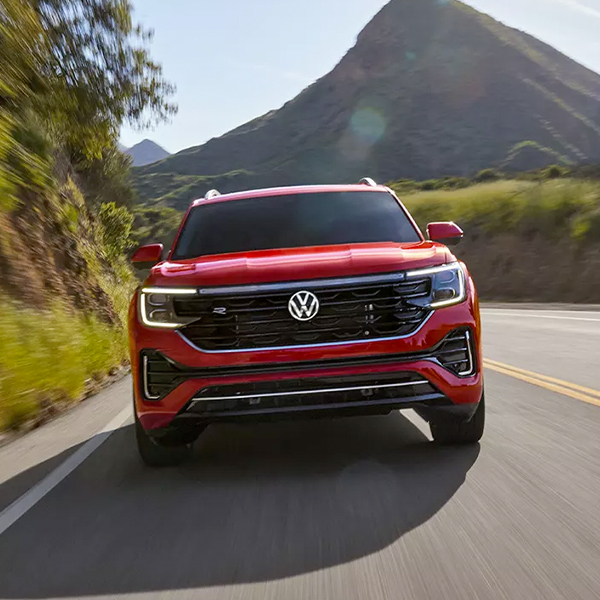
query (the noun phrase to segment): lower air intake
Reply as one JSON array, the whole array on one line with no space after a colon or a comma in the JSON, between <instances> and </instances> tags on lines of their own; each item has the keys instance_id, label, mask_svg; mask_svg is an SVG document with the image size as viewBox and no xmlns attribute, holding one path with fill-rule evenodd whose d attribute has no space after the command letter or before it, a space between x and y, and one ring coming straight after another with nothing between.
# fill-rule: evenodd
<instances>
[{"instance_id":1,"label":"lower air intake","mask_svg":"<svg viewBox=\"0 0 600 600\"><path fill-rule=\"evenodd\" d=\"M341 408L367 402L371 405L399 405L412 402L444 401L443 395L421 376L410 372L384 374L285 380L234 385L210 386L200 391L193 400L187 412L208 416L219 414L246 414L255 411L308 410L318 408Z\"/></svg>"},{"instance_id":2,"label":"lower air intake","mask_svg":"<svg viewBox=\"0 0 600 600\"><path fill-rule=\"evenodd\" d=\"M466 329L462 329L454 332L449 335L436 350L435 355L439 362L446 368L455 374L461 377L466 377L472 375L476 368L473 350L472 337L470 330Z\"/></svg>"}]
</instances>

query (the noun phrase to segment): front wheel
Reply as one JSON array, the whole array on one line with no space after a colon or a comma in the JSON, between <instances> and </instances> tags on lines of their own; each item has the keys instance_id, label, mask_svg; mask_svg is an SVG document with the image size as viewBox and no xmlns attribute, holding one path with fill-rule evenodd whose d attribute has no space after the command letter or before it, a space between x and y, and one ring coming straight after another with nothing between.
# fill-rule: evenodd
<instances>
[{"instance_id":1,"label":"front wheel","mask_svg":"<svg viewBox=\"0 0 600 600\"><path fill-rule=\"evenodd\" d=\"M182 443L178 445L171 444L167 445L163 445L158 441L154 439L146 433L138 419L136 417L135 424L135 431L138 450L143 462L148 466L153 467L159 467L174 466L183 462L191 453L192 447L191 443Z\"/></svg>"},{"instance_id":2,"label":"front wheel","mask_svg":"<svg viewBox=\"0 0 600 600\"><path fill-rule=\"evenodd\" d=\"M473 416L469 420L460 419L453 415L445 414L441 414L433 415L430 421L430 427L433 439L437 442L444 445L473 444L479 442L483 436L485 425L485 400L483 396Z\"/></svg>"}]
</instances>

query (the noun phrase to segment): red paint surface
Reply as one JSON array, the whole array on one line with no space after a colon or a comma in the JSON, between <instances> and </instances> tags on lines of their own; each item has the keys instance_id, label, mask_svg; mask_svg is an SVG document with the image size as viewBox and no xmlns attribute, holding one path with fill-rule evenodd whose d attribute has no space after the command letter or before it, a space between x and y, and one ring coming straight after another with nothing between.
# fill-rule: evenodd
<instances>
[{"instance_id":1,"label":"red paint surface","mask_svg":"<svg viewBox=\"0 0 600 600\"><path fill-rule=\"evenodd\" d=\"M163 248L163 244L152 244L148 245L142 246L136 250L131 259L132 263L144 263L155 264L162 260Z\"/></svg>"},{"instance_id":2,"label":"red paint surface","mask_svg":"<svg viewBox=\"0 0 600 600\"><path fill-rule=\"evenodd\" d=\"M431 240L435 240L440 241L440 240L461 239L463 236L463 231L459 226L452 222L434 222L427 225L428 236Z\"/></svg>"},{"instance_id":3,"label":"red paint surface","mask_svg":"<svg viewBox=\"0 0 600 600\"><path fill-rule=\"evenodd\" d=\"M207 286L263 283L350 276L378 273L385 273L447 263L456 260L445 246L433 242L424 241L416 243L403 244L391 243L361 244L270 250L212 256L175 262L164 261L154 267L146 284L164 286Z\"/></svg>"}]
</instances>

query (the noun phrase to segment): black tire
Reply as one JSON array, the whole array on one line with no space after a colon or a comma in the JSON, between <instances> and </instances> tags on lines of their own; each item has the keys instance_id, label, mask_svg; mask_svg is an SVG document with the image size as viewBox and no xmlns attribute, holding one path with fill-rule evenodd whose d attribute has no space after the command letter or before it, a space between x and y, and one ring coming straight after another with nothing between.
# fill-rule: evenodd
<instances>
[{"instance_id":1,"label":"black tire","mask_svg":"<svg viewBox=\"0 0 600 600\"><path fill-rule=\"evenodd\" d=\"M477 408L471 419L460 419L452 415L448 415L440 414L432 416L430 423L430 427L433 438L435 442L446 445L451 445L474 444L480 441L483 435L485 426L485 400L483 396Z\"/></svg>"},{"instance_id":2,"label":"black tire","mask_svg":"<svg viewBox=\"0 0 600 600\"><path fill-rule=\"evenodd\" d=\"M135 431L138 450L143 462L148 466L153 467L161 467L174 466L182 463L191 454L192 444L182 442L179 446L172 443L168 445L162 445L156 440L149 436L136 418L135 423Z\"/></svg>"}]
</instances>

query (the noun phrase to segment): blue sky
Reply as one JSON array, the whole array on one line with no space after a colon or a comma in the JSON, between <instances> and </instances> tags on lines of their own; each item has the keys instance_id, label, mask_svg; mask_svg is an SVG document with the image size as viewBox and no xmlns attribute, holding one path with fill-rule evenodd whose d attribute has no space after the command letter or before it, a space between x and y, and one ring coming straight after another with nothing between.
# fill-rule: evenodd
<instances>
[{"instance_id":1,"label":"blue sky","mask_svg":"<svg viewBox=\"0 0 600 600\"><path fill-rule=\"evenodd\" d=\"M180 111L170 122L153 130L138 131L124 128L121 142L129 147L148 136L172 153L202 143L272 109L278 108L332 68L355 42L357 34L388 0L133 0L136 19L156 32L151 48L153 57L162 63L166 77L177 86L176 100ZM600 0L468 0L467 3L511 26L527 31L600 73Z\"/></svg>"}]
</instances>

